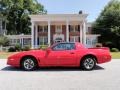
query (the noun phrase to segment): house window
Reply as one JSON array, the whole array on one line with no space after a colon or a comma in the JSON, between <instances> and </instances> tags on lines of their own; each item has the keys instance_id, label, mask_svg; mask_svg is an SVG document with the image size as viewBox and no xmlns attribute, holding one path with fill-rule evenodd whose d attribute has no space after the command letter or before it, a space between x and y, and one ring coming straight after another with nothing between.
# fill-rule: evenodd
<instances>
[{"instance_id":1,"label":"house window","mask_svg":"<svg viewBox=\"0 0 120 90\"><path fill-rule=\"evenodd\" d=\"M70 36L70 42L79 42L79 36Z\"/></svg>"},{"instance_id":2,"label":"house window","mask_svg":"<svg viewBox=\"0 0 120 90\"><path fill-rule=\"evenodd\" d=\"M76 32L81 31L79 29L79 25L70 25L69 29L71 33L72 32Z\"/></svg>"},{"instance_id":3,"label":"house window","mask_svg":"<svg viewBox=\"0 0 120 90\"><path fill-rule=\"evenodd\" d=\"M70 32L74 32L74 26L72 25L71 24L69 28Z\"/></svg>"},{"instance_id":4,"label":"house window","mask_svg":"<svg viewBox=\"0 0 120 90\"><path fill-rule=\"evenodd\" d=\"M23 42L25 46L26 45L30 45L31 39L29 38L24 38Z\"/></svg>"},{"instance_id":5,"label":"house window","mask_svg":"<svg viewBox=\"0 0 120 90\"><path fill-rule=\"evenodd\" d=\"M48 43L48 38L46 36L43 36L39 37L39 44L42 45L47 45Z\"/></svg>"},{"instance_id":6,"label":"house window","mask_svg":"<svg viewBox=\"0 0 120 90\"><path fill-rule=\"evenodd\" d=\"M43 27L42 26L38 26L38 32L43 32Z\"/></svg>"},{"instance_id":7,"label":"house window","mask_svg":"<svg viewBox=\"0 0 120 90\"><path fill-rule=\"evenodd\" d=\"M48 26L44 26L44 30L43 28L44 32L48 32Z\"/></svg>"},{"instance_id":8,"label":"house window","mask_svg":"<svg viewBox=\"0 0 120 90\"><path fill-rule=\"evenodd\" d=\"M10 39L10 43L13 45L18 44L20 43L20 39Z\"/></svg>"},{"instance_id":9,"label":"house window","mask_svg":"<svg viewBox=\"0 0 120 90\"><path fill-rule=\"evenodd\" d=\"M62 33L62 25L57 25L56 28L55 32L58 33Z\"/></svg>"},{"instance_id":10,"label":"house window","mask_svg":"<svg viewBox=\"0 0 120 90\"><path fill-rule=\"evenodd\" d=\"M87 38L86 40L86 44L91 45L91 39Z\"/></svg>"},{"instance_id":11,"label":"house window","mask_svg":"<svg viewBox=\"0 0 120 90\"><path fill-rule=\"evenodd\" d=\"M92 45L95 45L97 43L97 39L93 39L92 41Z\"/></svg>"},{"instance_id":12,"label":"house window","mask_svg":"<svg viewBox=\"0 0 120 90\"><path fill-rule=\"evenodd\" d=\"M38 26L38 32L48 32L48 26L46 25L44 26Z\"/></svg>"}]
</instances>

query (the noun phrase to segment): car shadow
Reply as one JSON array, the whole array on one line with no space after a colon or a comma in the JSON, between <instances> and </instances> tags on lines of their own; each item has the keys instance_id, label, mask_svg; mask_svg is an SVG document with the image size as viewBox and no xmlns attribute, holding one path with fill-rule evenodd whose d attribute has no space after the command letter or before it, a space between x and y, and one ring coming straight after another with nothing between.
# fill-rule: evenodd
<instances>
[{"instance_id":1,"label":"car shadow","mask_svg":"<svg viewBox=\"0 0 120 90\"><path fill-rule=\"evenodd\" d=\"M79 68L73 67L50 67L42 68L44 67L40 68L39 68L35 70L35 72L38 71L36 72L41 71L86 71ZM9 66L2 68L0 71L25 71L23 70L22 69L10 66ZM91 71L98 70L104 70L104 68L100 66L96 65L96 67ZM33 70L32 72L34 72Z\"/></svg>"}]
</instances>

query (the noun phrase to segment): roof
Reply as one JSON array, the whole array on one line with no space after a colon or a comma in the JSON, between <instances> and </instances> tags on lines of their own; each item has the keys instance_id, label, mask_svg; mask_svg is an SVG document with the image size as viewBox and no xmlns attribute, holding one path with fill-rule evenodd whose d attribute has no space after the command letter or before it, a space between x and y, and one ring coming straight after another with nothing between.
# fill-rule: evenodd
<instances>
[{"instance_id":1,"label":"roof","mask_svg":"<svg viewBox=\"0 0 120 90\"><path fill-rule=\"evenodd\" d=\"M29 15L32 21L45 21L52 20L50 21L61 20L65 21L68 20L83 20L87 18L88 14L38 14L34 15Z\"/></svg>"}]
</instances>

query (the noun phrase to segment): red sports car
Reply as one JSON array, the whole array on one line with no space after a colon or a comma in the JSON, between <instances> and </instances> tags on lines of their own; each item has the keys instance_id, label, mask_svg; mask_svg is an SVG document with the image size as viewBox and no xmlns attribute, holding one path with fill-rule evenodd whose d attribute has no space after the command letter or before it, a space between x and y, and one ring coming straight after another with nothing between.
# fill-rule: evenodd
<instances>
[{"instance_id":1,"label":"red sports car","mask_svg":"<svg viewBox=\"0 0 120 90\"><path fill-rule=\"evenodd\" d=\"M96 66L94 65L99 64L111 61L111 57L109 49L105 47L97 48L85 48L82 44L78 43L70 43L62 42L53 45L45 50L36 50L26 51L18 53L15 54L9 57L8 58L7 64L10 65L17 67L21 67L25 70L30 71L30 70L34 70L38 67L49 67L53 66L58 67L56 66L69 67L80 67L85 70L91 70Z\"/></svg>"}]
</instances>

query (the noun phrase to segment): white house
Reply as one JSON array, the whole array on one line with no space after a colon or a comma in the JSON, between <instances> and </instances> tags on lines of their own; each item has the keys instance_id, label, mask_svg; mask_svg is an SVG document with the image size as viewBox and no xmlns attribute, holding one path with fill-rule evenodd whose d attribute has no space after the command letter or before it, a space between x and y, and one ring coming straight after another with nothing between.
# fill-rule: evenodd
<instances>
[{"instance_id":1,"label":"white house","mask_svg":"<svg viewBox=\"0 0 120 90\"><path fill-rule=\"evenodd\" d=\"M52 14L30 15L31 21L31 44L32 48L36 48L40 45L46 45L46 44L50 45L57 42L78 42L82 43L87 47L94 47L97 42L97 37L100 35L95 35L91 34L91 23L88 23L86 17L87 19L88 14L84 14L82 13L80 14Z\"/></svg>"}]
</instances>

